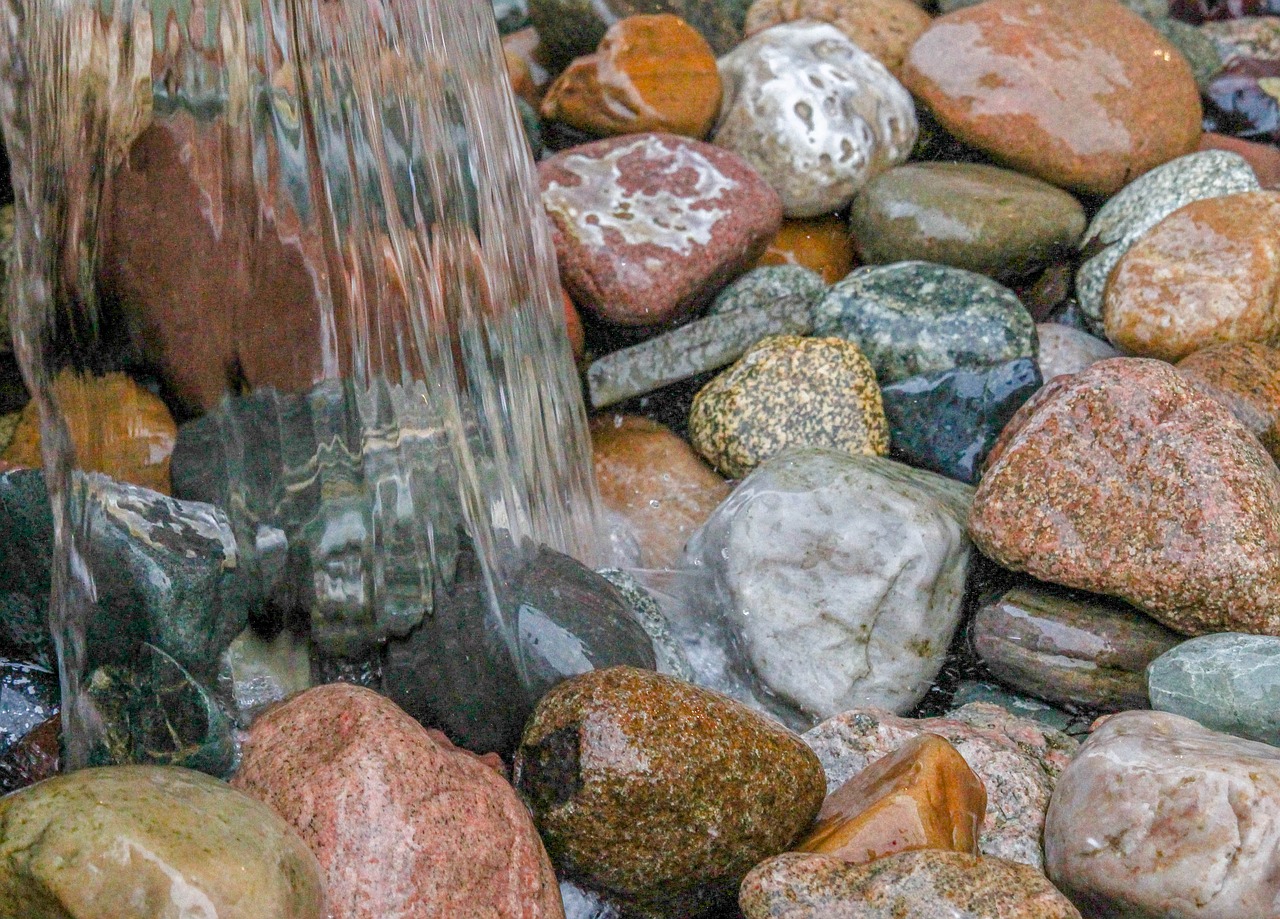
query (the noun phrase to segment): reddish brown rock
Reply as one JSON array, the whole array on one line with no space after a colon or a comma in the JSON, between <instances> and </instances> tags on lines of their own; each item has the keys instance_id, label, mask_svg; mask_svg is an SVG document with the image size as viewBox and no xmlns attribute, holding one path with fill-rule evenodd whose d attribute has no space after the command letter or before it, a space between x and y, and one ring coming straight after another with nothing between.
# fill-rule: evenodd
<instances>
[{"instance_id":1,"label":"reddish brown rock","mask_svg":"<svg viewBox=\"0 0 1280 919\"><path fill-rule=\"evenodd\" d=\"M784 220L759 262L760 265L797 265L820 273L826 283L833 284L843 279L855 266L855 244L846 221L833 216L817 218Z\"/></svg>"},{"instance_id":2,"label":"reddish brown rock","mask_svg":"<svg viewBox=\"0 0 1280 919\"><path fill-rule=\"evenodd\" d=\"M420 725L386 698L356 686L337 684L313 688L267 711L251 728L233 785L268 804L299 832L321 862L333 919L419 919L454 915L564 919L556 879L528 813L510 785L494 769L475 756L437 744Z\"/></svg>"},{"instance_id":3,"label":"reddish brown rock","mask_svg":"<svg viewBox=\"0 0 1280 919\"><path fill-rule=\"evenodd\" d=\"M1244 158L1254 170L1262 187L1270 189L1280 187L1280 150L1276 146L1210 132L1202 134L1199 146L1200 151L1216 149L1236 153Z\"/></svg>"},{"instance_id":4,"label":"reddish brown rock","mask_svg":"<svg viewBox=\"0 0 1280 919\"><path fill-rule=\"evenodd\" d=\"M641 549L640 566L647 568L674 568L687 541L731 491L728 484L697 455L690 446L664 426L640 417L606 415L594 420L591 430L596 479L606 507L623 516L631 525Z\"/></svg>"},{"instance_id":5,"label":"reddish brown rock","mask_svg":"<svg viewBox=\"0 0 1280 919\"><path fill-rule=\"evenodd\" d=\"M1224 631L1280 634L1280 471L1254 436L1223 406L1200 393L1169 364L1146 359L1114 358L1050 382L1015 415L991 453L970 512L970 534L982 551L1006 567L1029 572L1039 579L1122 598L1177 631L1190 635Z\"/></svg>"},{"instance_id":6,"label":"reddish brown rock","mask_svg":"<svg viewBox=\"0 0 1280 919\"><path fill-rule=\"evenodd\" d=\"M553 78L550 61L546 57L539 43L539 36L534 28L529 27L503 36L502 45L506 64L513 91L537 110Z\"/></svg>"},{"instance_id":7,"label":"reddish brown rock","mask_svg":"<svg viewBox=\"0 0 1280 919\"><path fill-rule=\"evenodd\" d=\"M1274 458L1280 458L1280 350L1255 342L1218 345L1196 352L1179 362L1176 369L1198 389L1227 407L1245 427L1257 436Z\"/></svg>"},{"instance_id":8,"label":"reddish brown rock","mask_svg":"<svg viewBox=\"0 0 1280 919\"><path fill-rule=\"evenodd\" d=\"M566 329L574 359L580 361L585 357L585 331L577 309L567 292L561 288L561 294L565 313Z\"/></svg>"},{"instance_id":9,"label":"reddish brown rock","mask_svg":"<svg viewBox=\"0 0 1280 919\"><path fill-rule=\"evenodd\" d=\"M863 50L879 61L896 76L911 45L929 26L932 17L911 0L756 0L748 11L745 30L747 37L780 24L804 19L831 23Z\"/></svg>"},{"instance_id":10,"label":"reddish brown rock","mask_svg":"<svg viewBox=\"0 0 1280 919\"><path fill-rule=\"evenodd\" d=\"M682 319L710 300L721 287L755 263L780 225L782 210L778 195L742 159L723 149L674 135L646 133L593 142L558 154L539 163L544 204L551 219L562 281L576 303L606 320L625 326L659 326Z\"/></svg>"},{"instance_id":11,"label":"reddish brown rock","mask_svg":"<svg viewBox=\"0 0 1280 919\"><path fill-rule=\"evenodd\" d=\"M61 716L54 715L35 727L9 747L0 757L0 796L55 776L59 772Z\"/></svg>"},{"instance_id":12,"label":"reddish brown rock","mask_svg":"<svg viewBox=\"0 0 1280 919\"><path fill-rule=\"evenodd\" d=\"M1150 24L1112 0L991 0L939 17L910 49L902 70L903 82L954 136L987 152L1007 166L1081 193L1112 194L1131 180L1162 163L1195 150L1200 136L1201 105L1198 90L1188 62Z\"/></svg>"}]
</instances>

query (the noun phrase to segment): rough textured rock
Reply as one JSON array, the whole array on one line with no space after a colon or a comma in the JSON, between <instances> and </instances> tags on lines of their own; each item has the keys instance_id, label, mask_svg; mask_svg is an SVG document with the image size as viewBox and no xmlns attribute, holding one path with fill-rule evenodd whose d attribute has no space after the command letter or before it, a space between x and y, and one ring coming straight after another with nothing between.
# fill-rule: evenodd
<instances>
[{"instance_id":1,"label":"rough textured rock","mask_svg":"<svg viewBox=\"0 0 1280 919\"><path fill-rule=\"evenodd\" d=\"M7 794L57 775L59 771L61 722L60 715L54 715L35 727L0 755L0 794Z\"/></svg>"},{"instance_id":2,"label":"rough textured rock","mask_svg":"<svg viewBox=\"0 0 1280 919\"><path fill-rule=\"evenodd\" d=\"M1037 330L1039 349L1038 361L1044 383L1057 377L1078 372L1099 361L1119 356L1119 352L1106 341L1074 328L1056 323L1038 323Z\"/></svg>"},{"instance_id":3,"label":"rough textured rock","mask_svg":"<svg viewBox=\"0 0 1280 919\"><path fill-rule=\"evenodd\" d=\"M1027 571L1040 580L1120 597L1185 635L1227 631L1280 632L1280 472L1258 441L1222 406L1199 393L1167 363L1118 357L1049 384L1019 411L993 450L970 511L969 532L982 551L1008 568Z\"/></svg>"},{"instance_id":4,"label":"rough textured rock","mask_svg":"<svg viewBox=\"0 0 1280 919\"><path fill-rule=\"evenodd\" d=\"M511 787L496 771L467 753L441 746L414 720L388 700L368 690L344 684L316 687L270 710L253 725L244 746L242 765L232 784L269 805L297 829L321 863L332 919L422 919L445 914L564 919L556 878L527 812Z\"/></svg>"},{"instance_id":5,"label":"rough textured rock","mask_svg":"<svg viewBox=\"0 0 1280 919\"><path fill-rule=\"evenodd\" d=\"M314 856L287 824L267 807L205 775L178 769L131 766L85 770L51 779L0 800L0 914L27 919L151 919L162 916L217 917L221 919L327 919L321 872Z\"/></svg>"},{"instance_id":6,"label":"rough textured rock","mask_svg":"<svg viewBox=\"0 0 1280 919\"><path fill-rule=\"evenodd\" d=\"M41 666L0 657L0 754L4 753L37 727L58 714L60 702L58 677L53 671Z\"/></svg>"},{"instance_id":7,"label":"rough textured rock","mask_svg":"<svg viewBox=\"0 0 1280 919\"><path fill-rule=\"evenodd\" d=\"M784 299L791 300L809 307L825 293L827 286L821 275L811 269L797 265L758 266L728 286L715 298L708 312L712 314L726 313L748 307L760 308Z\"/></svg>"},{"instance_id":8,"label":"rough textured rock","mask_svg":"<svg viewBox=\"0 0 1280 919\"><path fill-rule=\"evenodd\" d=\"M1262 187L1272 189L1280 187L1280 151L1274 145L1250 141L1221 134L1207 132L1201 137L1200 150L1221 150L1238 154L1248 162Z\"/></svg>"},{"instance_id":9,"label":"rough textured rock","mask_svg":"<svg viewBox=\"0 0 1280 919\"><path fill-rule=\"evenodd\" d=\"M909 94L884 66L829 24L803 21L773 27L743 42L719 62L725 98L713 141L737 153L750 163L781 196L786 217L810 217L834 212L844 207L872 176L908 158L918 133L914 105Z\"/></svg>"},{"instance_id":10,"label":"rough textured rock","mask_svg":"<svg viewBox=\"0 0 1280 919\"><path fill-rule=\"evenodd\" d=\"M1107 0L1037 2L1033 0L996 0L939 17L912 47L903 66L903 81L915 96L927 104L944 128L961 140L987 152L1007 166L1064 187L1092 194L1112 195L1132 179L1169 160L1195 150L1201 133L1199 92L1189 64L1163 36L1140 17Z\"/></svg>"},{"instance_id":11,"label":"rough textured rock","mask_svg":"<svg viewBox=\"0 0 1280 919\"><path fill-rule=\"evenodd\" d=\"M760 261L760 265L792 265L803 266L819 273L827 284L832 284L844 278L855 265L854 244L844 221L834 215L809 219L784 220L777 233Z\"/></svg>"},{"instance_id":12,"label":"rough textured rock","mask_svg":"<svg viewBox=\"0 0 1280 919\"><path fill-rule=\"evenodd\" d=\"M798 20L808 20L829 23L896 75L910 46L929 25L932 19L920 6L910 0L756 0L748 10L745 28L748 37L781 24Z\"/></svg>"},{"instance_id":13,"label":"rough textured rock","mask_svg":"<svg viewBox=\"0 0 1280 919\"><path fill-rule=\"evenodd\" d=\"M617 589L627 604L634 619L648 635L653 645L657 671L692 683L692 671L684 646L673 634L669 619L652 593L643 586L634 574L623 570L605 568L597 572Z\"/></svg>"},{"instance_id":14,"label":"rough textured rock","mask_svg":"<svg viewBox=\"0 0 1280 919\"><path fill-rule=\"evenodd\" d=\"M1048 814L1045 841L1049 877L1090 917L1124 916L1128 919L1253 919L1276 914L1280 905L1280 824L1275 815L1280 796L1280 749L1207 730L1189 719L1160 712L1123 712L1108 719L1091 736L1059 780Z\"/></svg>"},{"instance_id":15,"label":"rough textured rock","mask_svg":"<svg viewBox=\"0 0 1280 919\"><path fill-rule=\"evenodd\" d=\"M1275 746L1280 745L1280 637L1220 633L1189 640L1168 651L1149 665L1148 674L1151 708L1191 718L1207 728Z\"/></svg>"},{"instance_id":16,"label":"rough textured rock","mask_svg":"<svg viewBox=\"0 0 1280 919\"><path fill-rule=\"evenodd\" d=\"M776 723L723 696L662 675L625 667L585 675L560 685L542 699L528 725L515 764L516 783L532 807L539 828L557 865L568 874L647 915L691 917L732 901L743 875L761 860L786 849L806 829L822 804L823 780L818 761L799 739Z\"/></svg>"},{"instance_id":17,"label":"rough textured rock","mask_svg":"<svg viewBox=\"0 0 1280 919\"><path fill-rule=\"evenodd\" d=\"M1192 354L1177 363L1177 370L1200 391L1227 407L1244 426L1260 440L1274 458L1280 457L1280 350L1255 342L1215 345Z\"/></svg>"}]
</instances>

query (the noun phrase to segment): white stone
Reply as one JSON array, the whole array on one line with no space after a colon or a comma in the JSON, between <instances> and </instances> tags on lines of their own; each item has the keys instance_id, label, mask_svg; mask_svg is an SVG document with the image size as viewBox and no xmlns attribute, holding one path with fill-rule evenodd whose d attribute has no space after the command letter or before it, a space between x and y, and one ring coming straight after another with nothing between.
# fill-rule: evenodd
<instances>
[{"instance_id":1,"label":"white stone","mask_svg":"<svg viewBox=\"0 0 1280 919\"><path fill-rule=\"evenodd\" d=\"M1077 329L1054 323L1042 323L1037 325L1039 345L1038 362L1043 380L1047 383L1054 377L1076 373L1101 360L1121 356L1119 352L1107 342Z\"/></svg>"},{"instance_id":2,"label":"white stone","mask_svg":"<svg viewBox=\"0 0 1280 919\"><path fill-rule=\"evenodd\" d=\"M831 24L800 21L769 28L748 39L718 62L725 93L713 142L735 152L748 161L782 197L786 217L809 217L840 210L875 175L908 159L919 131L911 95L883 65L852 42Z\"/></svg>"}]
</instances>

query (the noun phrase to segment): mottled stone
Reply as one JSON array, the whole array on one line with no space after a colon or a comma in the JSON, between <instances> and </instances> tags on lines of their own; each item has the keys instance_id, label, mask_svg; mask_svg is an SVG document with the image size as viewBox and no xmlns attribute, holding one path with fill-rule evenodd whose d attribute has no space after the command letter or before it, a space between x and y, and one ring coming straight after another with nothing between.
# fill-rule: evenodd
<instances>
[{"instance_id":1,"label":"mottled stone","mask_svg":"<svg viewBox=\"0 0 1280 919\"><path fill-rule=\"evenodd\" d=\"M1199 31L1213 43L1221 56L1224 65L1228 66L1242 59L1267 60L1280 60L1280 16L1247 16L1235 19L1206 22L1199 27Z\"/></svg>"},{"instance_id":2,"label":"mottled stone","mask_svg":"<svg viewBox=\"0 0 1280 919\"><path fill-rule=\"evenodd\" d=\"M636 622L642 627L653 643L657 671L689 682L693 682L692 669L683 645L672 633L668 619L654 596L629 572L615 568L611 569L600 569L598 573L616 587L624 599Z\"/></svg>"},{"instance_id":3,"label":"mottled stone","mask_svg":"<svg viewBox=\"0 0 1280 919\"><path fill-rule=\"evenodd\" d=\"M550 55L563 61L591 53L600 43L609 27L626 17L638 14L674 14L689 23L703 35L718 55L726 54L740 40L749 0L529 0L530 18Z\"/></svg>"},{"instance_id":4,"label":"mottled stone","mask_svg":"<svg viewBox=\"0 0 1280 919\"><path fill-rule=\"evenodd\" d=\"M1187 641L1170 650L1151 663L1147 673L1152 709L1189 717L1207 728L1280 747L1280 637L1219 633Z\"/></svg>"},{"instance_id":5,"label":"mottled stone","mask_svg":"<svg viewBox=\"0 0 1280 919\"><path fill-rule=\"evenodd\" d=\"M756 867L745 880L739 898L745 919L965 919L1081 919L1078 911L1039 871L1008 860L940 850L923 850L888 856L863 865L851 865L831 856L787 854L769 860Z\"/></svg>"},{"instance_id":6,"label":"mottled stone","mask_svg":"<svg viewBox=\"0 0 1280 919\"><path fill-rule=\"evenodd\" d=\"M207 776L181 769L134 766L84 770L44 781L0 800L0 914L27 919L148 919L183 916L225 919L326 919L325 892L316 859L294 832L271 809Z\"/></svg>"},{"instance_id":7,"label":"mottled stone","mask_svg":"<svg viewBox=\"0 0 1280 919\"><path fill-rule=\"evenodd\" d=\"M832 284L844 278L855 265L854 245L845 221L834 215L816 218L785 220L759 262L760 265L795 265L808 268L821 274L826 284Z\"/></svg>"},{"instance_id":8,"label":"mottled stone","mask_svg":"<svg viewBox=\"0 0 1280 919\"><path fill-rule=\"evenodd\" d=\"M1049 705L1045 702L1012 692L1001 684L972 680L963 680L957 684L952 699L953 708L960 708L973 703L984 703L998 706L1013 716L1033 721L1044 726L1071 736L1087 734L1094 717L1084 713L1077 715Z\"/></svg>"},{"instance_id":9,"label":"mottled stone","mask_svg":"<svg viewBox=\"0 0 1280 919\"><path fill-rule=\"evenodd\" d=\"M515 764L516 784L532 807L539 828L558 867L645 916L696 917L732 901L743 876L761 860L788 848L807 827L821 806L824 785L818 761L799 739L776 723L723 696L662 675L625 667L591 673L562 684L543 697L528 725Z\"/></svg>"},{"instance_id":10,"label":"mottled stone","mask_svg":"<svg viewBox=\"0 0 1280 919\"><path fill-rule=\"evenodd\" d=\"M1011 687L1058 704L1079 705L1108 711L1147 708L1147 665L1183 640L1180 636L1129 606L1097 597L1028 586L1015 588L980 609L971 623L973 649L996 678Z\"/></svg>"},{"instance_id":11,"label":"mottled stone","mask_svg":"<svg viewBox=\"0 0 1280 919\"><path fill-rule=\"evenodd\" d=\"M1244 158L1254 171L1263 188L1274 189L1280 186L1280 150L1275 145L1246 140L1222 134L1207 132L1201 137L1200 150L1221 150L1234 153Z\"/></svg>"},{"instance_id":12,"label":"mottled stone","mask_svg":"<svg viewBox=\"0 0 1280 919\"><path fill-rule=\"evenodd\" d=\"M699 453L730 478L739 478L787 447L828 447L852 454L881 455L888 451L888 433L878 386L872 368L857 346L841 339L775 336L763 340L750 349L737 363L705 386L695 397L689 420L690 439Z\"/></svg>"},{"instance_id":13,"label":"mottled stone","mask_svg":"<svg viewBox=\"0 0 1280 919\"><path fill-rule=\"evenodd\" d=\"M724 101L713 141L745 158L781 196L786 217L813 217L843 208L873 175L907 159L915 142L918 128L911 96L880 62L854 44L832 25L804 20L770 28L745 41L718 62L724 87Z\"/></svg>"},{"instance_id":14,"label":"mottled stone","mask_svg":"<svg viewBox=\"0 0 1280 919\"><path fill-rule=\"evenodd\" d=\"M1178 363L1177 370L1201 392L1228 408L1237 419L1262 442L1274 458L1280 458L1280 350L1254 341L1212 346L1189 355Z\"/></svg>"},{"instance_id":15,"label":"mottled stone","mask_svg":"<svg viewBox=\"0 0 1280 919\"><path fill-rule=\"evenodd\" d=\"M1239 137L1273 145L1280 142L1280 101L1277 97L1275 80L1280 79L1280 60L1243 58L1229 65L1206 86L1204 91L1205 107L1204 126L1206 130L1232 134Z\"/></svg>"},{"instance_id":16,"label":"mottled stone","mask_svg":"<svg viewBox=\"0 0 1280 919\"><path fill-rule=\"evenodd\" d=\"M57 775L59 771L61 720L60 715L54 715L33 728L0 755L0 794L7 794Z\"/></svg>"},{"instance_id":17,"label":"mottled stone","mask_svg":"<svg viewBox=\"0 0 1280 919\"><path fill-rule=\"evenodd\" d=\"M1224 407L1198 392L1167 363L1117 357L1048 384L1014 417L990 455L970 513L969 532L983 552L1008 568L1026 571L1041 580L1120 597L1177 631L1192 635L1218 631L1280 632L1280 471L1259 443Z\"/></svg>"},{"instance_id":18,"label":"mottled stone","mask_svg":"<svg viewBox=\"0 0 1280 919\"><path fill-rule=\"evenodd\" d=\"M1016 717L998 706L978 703L965 706L942 718L906 719L875 709L851 710L829 719L803 735L805 740L822 761L830 793L879 758L901 747L906 741L925 733L936 734L952 744L982 781L987 791L988 805L979 843L981 853L1041 868L1042 863L1041 834L1054 783L1078 746L1070 737L1028 719Z\"/></svg>"},{"instance_id":19,"label":"mottled stone","mask_svg":"<svg viewBox=\"0 0 1280 919\"><path fill-rule=\"evenodd\" d=\"M907 711L923 697L938 672L959 621L970 550L962 526L970 488L890 460L817 449L798 449L780 453L745 480L690 542L685 559L712 575L714 607L753 674L768 687L767 705L797 710L812 722L860 705Z\"/></svg>"},{"instance_id":20,"label":"mottled stone","mask_svg":"<svg viewBox=\"0 0 1280 919\"><path fill-rule=\"evenodd\" d=\"M1190 67L1197 85L1203 92L1223 68L1223 59L1215 42L1200 29L1187 23L1171 18L1148 19L1153 27L1178 50Z\"/></svg>"},{"instance_id":21,"label":"mottled stone","mask_svg":"<svg viewBox=\"0 0 1280 919\"><path fill-rule=\"evenodd\" d=\"M240 727L247 728L256 717L272 705L312 686L309 645L288 630L283 630L271 640L266 640L250 628L241 633L225 651L220 677L230 681L236 719Z\"/></svg>"},{"instance_id":22,"label":"mottled stone","mask_svg":"<svg viewBox=\"0 0 1280 919\"><path fill-rule=\"evenodd\" d=\"M1042 377L1046 383L1057 377L1079 372L1099 361L1119 356L1119 352L1107 342L1086 332L1057 323L1039 323L1036 328L1039 347L1038 361Z\"/></svg>"},{"instance_id":23,"label":"mottled stone","mask_svg":"<svg viewBox=\"0 0 1280 919\"><path fill-rule=\"evenodd\" d=\"M882 386L913 376L961 367L983 366L1036 356L1035 324L1014 293L985 276L964 270L922 262L905 263L858 269L832 288L814 308L814 334L839 336L857 344L870 361Z\"/></svg>"},{"instance_id":24,"label":"mottled stone","mask_svg":"<svg viewBox=\"0 0 1280 919\"><path fill-rule=\"evenodd\" d=\"M981 164L926 162L899 166L873 178L856 198L850 214L851 228L864 264L886 264L915 260L938 263L973 271L1006 282L1028 276L1072 252L1086 225L1084 210L1075 198L1048 183L1007 170Z\"/></svg>"},{"instance_id":25,"label":"mottled stone","mask_svg":"<svg viewBox=\"0 0 1280 919\"><path fill-rule=\"evenodd\" d=\"M732 312L744 308L760 309L784 299L811 306L824 294L828 286L820 274L813 270L799 265L779 265L754 268L728 286L716 297L708 311L710 315Z\"/></svg>"},{"instance_id":26,"label":"mottled stone","mask_svg":"<svg viewBox=\"0 0 1280 919\"><path fill-rule=\"evenodd\" d=\"M622 913L616 905L597 892L579 886L571 881L562 879L560 883L561 896L565 910L566 919L622 919Z\"/></svg>"},{"instance_id":27,"label":"mottled stone","mask_svg":"<svg viewBox=\"0 0 1280 919\"><path fill-rule=\"evenodd\" d=\"M836 27L857 46L868 53L896 75L910 46L929 25L932 19L920 6L910 0L756 0L748 10L745 28L748 37L781 24L799 20L826 22Z\"/></svg>"},{"instance_id":28,"label":"mottled stone","mask_svg":"<svg viewBox=\"0 0 1280 919\"><path fill-rule=\"evenodd\" d=\"M556 879L526 809L499 773L472 755L436 743L421 726L390 701L361 687L336 684L316 687L268 711L251 726L234 786L265 802L299 832L318 859L324 875L331 919L413 919L462 914L527 919L564 919Z\"/></svg>"},{"instance_id":29,"label":"mottled stone","mask_svg":"<svg viewBox=\"0 0 1280 919\"><path fill-rule=\"evenodd\" d=\"M32 730L58 713L60 696L57 675L43 666L0 657L0 754L4 753Z\"/></svg>"},{"instance_id":30,"label":"mottled stone","mask_svg":"<svg viewBox=\"0 0 1280 919\"><path fill-rule=\"evenodd\" d=\"M1044 834L1048 875L1090 917L1123 916L1127 919L1254 919L1275 914L1280 903L1280 825L1276 812L1280 794L1280 749L1211 731L1188 719L1161 712L1124 712L1108 718L1092 735L1057 782Z\"/></svg>"}]
</instances>

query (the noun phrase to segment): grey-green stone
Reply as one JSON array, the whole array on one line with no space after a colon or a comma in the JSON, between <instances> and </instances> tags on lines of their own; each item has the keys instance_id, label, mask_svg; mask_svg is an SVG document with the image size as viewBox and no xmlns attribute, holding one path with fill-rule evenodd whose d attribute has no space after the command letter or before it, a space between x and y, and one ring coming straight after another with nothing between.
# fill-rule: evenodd
<instances>
[{"instance_id":1,"label":"grey-green stone","mask_svg":"<svg viewBox=\"0 0 1280 919\"><path fill-rule=\"evenodd\" d=\"M1220 633L1192 639L1179 645L1152 662L1148 669L1151 707L1155 709L1188 717L1211 729L1280 747L1280 637L1229 633Z\"/></svg>"},{"instance_id":2,"label":"grey-green stone","mask_svg":"<svg viewBox=\"0 0 1280 919\"><path fill-rule=\"evenodd\" d=\"M681 643L673 636L667 619L656 599L646 590L634 576L625 571L608 567L597 572L618 589L637 622L644 630L653 644L658 672L674 676L689 682L693 681L692 669Z\"/></svg>"},{"instance_id":3,"label":"grey-green stone","mask_svg":"<svg viewBox=\"0 0 1280 919\"><path fill-rule=\"evenodd\" d=\"M1203 92L1208 85L1223 69L1223 56L1214 41L1201 29L1181 21L1169 18L1152 19L1152 24L1180 52L1190 65L1197 84Z\"/></svg>"},{"instance_id":4,"label":"grey-green stone","mask_svg":"<svg viewBox=\"0 0 1280 919\"><path fill-rule=\"evenodd\" d=\"M814 308L814 335L842 337L856 344L871 362L881 386L913 376L960 367L978 367L1036 356L1035 322L1013 292L985 276L957 268L919 261L858 269L830 289Z\"/></svg>"},{"instance_id":5,"label":"grey-green stone","mask_svg":"<svg viewBox=\"0 0 1280 919\"><path fill-rule=\"evenodd\" d=\"M708 315L727 313L743 307L763 308L784 298L798 298L812 305L827 291L827 285L820 274L810 269L796 265L775 265L758 267L748 272L724 289L715 299L708 311Z\"/></svg>"},{"instance_id":6,"label":"grey-green stone","mask_svg":"<svg viewBox=\"0 0 1280 919\"><path fill-rule=\"evenodd\" d=\"M952 706L957 709L972 703L984 703L997 705L1014 716L1029 719L1045 726L1073 736L1085 733L1089 725L1086 720L1040 701L1012 692L997 684L967 680L957 685L952 701Z\"/></svg>"}]
</instances>

